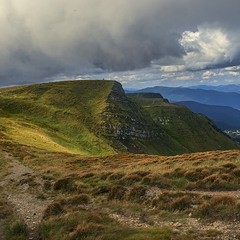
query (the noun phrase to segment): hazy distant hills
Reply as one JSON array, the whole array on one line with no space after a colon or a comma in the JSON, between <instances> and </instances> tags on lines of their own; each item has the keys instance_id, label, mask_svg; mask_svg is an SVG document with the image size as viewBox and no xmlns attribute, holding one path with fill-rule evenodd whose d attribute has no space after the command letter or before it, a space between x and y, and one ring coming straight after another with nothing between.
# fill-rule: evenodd
<instances>
[{"instance_id":1,"label":"hazy distant hills","mask_svg":"<svg viewBox=\"0 0 240 240\"><path fill-rule=\"evenodd\" d=\"M228 84L230 85L221 85L217 86L205 85L200 85L194 86L188 87L192 89L196 89L213 90L223 92L233 92L240 93L240 85L232 84Z\"/></svg>"},{"instance_id":2,"label":"hazy distant hills","mask_svg":"<svg viewBox=\"0 0 240 240\"><path fill-rule=\"evenodd\" d=\"M233 130L240 129L240 111L236 109L230 107L224 106L218 106L202 104L196 102L188 101L184 101L180 102L177 102L177 104L184 105L191 109L193 112L197 113L201 113L205 115L214 121L219 128L223 130Z\"/></svg>"},{"instance_id":3,"label":"hazy distant hills","mask_svg":"<svg viewBox=\"0 0 240 240\"><path fill-rule=\"evenodd\" d=\"M224 106L228 106L233 108L240 109L240 94L235 92L222 92L213 90L197 89L186 88L178 87L167 87L155 86L157 87L152 87L139 90L137 91L140 92L149 92L158 93L162 94L164 98L167 98L170 102L191 101L198 102L204 104L213 105Z\"/></svg>"},{"instance_id":4,"label":"hazy distant hills","mask_svg":"<svg viewBox=\"0 0 240 240\"><path fill-rule=\"evenodd\" d=\"M168 155L202 151L240 148L237 144L220 131L210 119L201 114L195 114L186 107L170 103L159 94L152 94L139 93L126 95L122 88L121 84L115 81L98 81L83 80L77 81L53 82L0 89L0 144L17 146L19 145L56 152L62 152L77 153L85 155L107 155L122 152L145 153Z\"/></svg>"}]
</instances>

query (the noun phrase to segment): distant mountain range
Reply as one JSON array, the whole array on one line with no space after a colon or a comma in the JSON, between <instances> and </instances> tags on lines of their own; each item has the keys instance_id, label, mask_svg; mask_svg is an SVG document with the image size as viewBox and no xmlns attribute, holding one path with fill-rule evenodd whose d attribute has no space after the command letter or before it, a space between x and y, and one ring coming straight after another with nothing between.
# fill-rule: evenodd
<instances>
[{"instance_id":1,"label":"distant mountain range","mask_svg":"<svg viewBox=\"0 0 240 240\"><path fill-rule=\"evenodd\" d=\"M168 99L170 102L191 101L209 105L226 106L232 107L233 108L240 109L240 93L232 92L222 92L214 90L197 89L178 87L167 87L157 86L155 87L145 88L137 91L140 92L147 92L158 93L162 94L163 97Z\"/></svg>"},{"instance_id":2,"label":"distant mountain range","mask_svg":"<svg viewBox=\"0 0 240 240\"><path fill-rule=\"evenodd\" d=\"M202 104L196 102L190 101L184 101L180 102L177 102L177 104L186 106L194 112L197 113L201 113L212 119L219 128L223 130L235 130L240 129L240 111L236 109L230 107L224 106L218 106Z\"/></svg>"},{"instance_id":3,"label":"distant mountain range","mask_svg":"<svg viewBox=\"0 0 240 240\"><path fill-rule=\"evenodd\" d=\"M188 88L195 89L212 90L223 92L233 92L240 93L240 85L232 84L228 85L222 85L216 86L206 85L202 85L192 86Z\"/></svg>"}]
</instances>

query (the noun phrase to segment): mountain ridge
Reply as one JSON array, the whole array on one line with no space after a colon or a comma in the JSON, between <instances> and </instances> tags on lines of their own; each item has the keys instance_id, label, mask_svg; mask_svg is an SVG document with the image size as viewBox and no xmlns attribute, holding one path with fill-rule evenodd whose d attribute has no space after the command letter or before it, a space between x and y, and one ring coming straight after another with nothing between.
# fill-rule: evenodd
<instances>
[{"instance_id":1,"label":"mountain ridge","mask_svg":"<svg viewBox=\"0 0 240 240\"><path fill-rule=\"evenodd\" d=\"M211 139L209 146L189 148L189 142L185 138L186 144L181 143L172 136L173 132L166 131L159 122L155 121L151 111L140 104L125 94L121 84L115 81L97 80L80 80L76 81L70 81L46 83L9 88L0 89L0 106L1 110L0 127L1 134L5 136L11 142L44 149L54 151L77 153L85 155L106 155L118 152L149 153L154 154L173 155L188 152L222 149L238 148L237 144L228 138L216 128L214 124L207 120L203 120L209 127L213 134L209 136L204 135L204 141ZM161 104L167 104L172 107L161 95L148 96L147 101L160 99ZM214 144L215 140L220 141L222 144ZM178 115L173 115L174 122ZM197 116L192 113L188 113L192 116Z\"/></svg>"}]
</instances>

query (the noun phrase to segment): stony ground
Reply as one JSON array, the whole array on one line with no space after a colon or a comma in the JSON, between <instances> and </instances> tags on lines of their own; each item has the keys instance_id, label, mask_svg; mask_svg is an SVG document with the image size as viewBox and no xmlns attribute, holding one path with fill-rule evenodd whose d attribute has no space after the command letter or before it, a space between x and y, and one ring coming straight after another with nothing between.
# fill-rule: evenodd
<instances>
[{"instance_id":1,"label":"stony ground","mask_svg":"<svg viewBox=\"0 0 240 240\"><path fill-rule=\"evenodd\" d=\"M0 185L3 189L2 193L2 197L4 198L8 205L10 205L19 217L21 219L26 223L29 229L30 234L28 239L38 239L37 229L42 219L44 209L53 201L47 196L43 197L42 193L43 183L43 179L39 175L39 174L24 165L7 153L3 153L4 159L9 162L10 167L10 174L5 177L0 181Z\"/></svg>"},{"instance_id":2,"label":"stony ground","mask_svg":"<svg viewBox=\"0 0 240 240\"><path fill-rule=\"evenodd\" d=\"M1 156L9 163L10 171L0 182L0 186L2 189L2 195L6 202L13 208L15 212L28 226L30 233L28 239L36 240L39 239L38 234L38 227L43 217L43 213L47 206L53 201L52 197L43 190L44 179L35 171L24 165L10 154L2 151ZM218 221L208 224L203 222L199 219L193 218L190 214L188 218L169 220L165 220L157 218L153 219L154 226L168 226L180 233L186 233L190 231L203 231L216 230L222 232L222 236L216 239L229 240L239 240L239 236L237 234L240 229L240 222L235 222L229 223ZM116 220L121 224L136 228L147 228L152 226L145 218L145 216L136 215L126 209L114 210L105 208L101 209L110 215L109 216ZM212 196L215 195L221 195L226 194L240 198L240 191L217 192L197 191L195 193ZM154 199L161 193L161 189L154 187L150 187L147 192L148 199ZM0 240L4 238L0 235ZM1 222L0 224L0 231L1 229Z\"/></svg>"}]
</instances>

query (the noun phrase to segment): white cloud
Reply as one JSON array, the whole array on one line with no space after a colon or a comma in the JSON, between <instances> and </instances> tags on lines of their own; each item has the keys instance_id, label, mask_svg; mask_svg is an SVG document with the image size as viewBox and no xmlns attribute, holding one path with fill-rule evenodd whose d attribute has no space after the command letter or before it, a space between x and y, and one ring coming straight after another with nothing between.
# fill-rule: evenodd
<instances>
[{"instance_id":1,"label":"white cloud","mask_svg":"<svg viewBox=\"0 0 240 240\"><path fill-rule=\"evenodd\" d=\"M181 77L177 77L176 80L188 80L192 78L192 76L179 76Z\"/></svg>"},{"instance_id":2,"label":"white cloud","mask_svg":"<svg viewBox=\"0 0 240 240\"><path fill-rule=\"evenodd\" d=\"M240 66L232 66L234 67L230 67L224 68L224 70L229 71L236 71L240 70Z\"/></svg>"},{"instance_id":3,"label":"white cloud","mask_svg":"<svg viewBox=\"0 0 240 240\"><path fill-rule=\"evenodd\" d=\"M229 71L229 74L233 76L238 76L239 74L239 72Z\"/></svg>"},{"instance_id":4,"label":"white cloud","mask_svg":"<svg viewBox=\"0 0 240 240\"><path fill-rule=\"evenodd\" d=\"M205 79L209 79L209 78L217 76L217 74L215 72L211 71L206 71L202 74L202 78Z\"/></svg>"},{"instance_id":5,"label":"white cloud","mask_svg":"<svg viewBox=\"0 0 240 240\"><path fill-rule=\"evenodd\" d=\"M183 71L185 67L184 65L169 65L167 66L162 66L160 67L161 71L168 72L176 72Z\"/></svg>"},{"instance_id":6,"label":"white cloud","mask_svg":"<svg viewBox=\"0 0 240 240\"><path fill-rule=\"evenodd\" d=\"M225 32L220 28L216 28L204 25L199 27L197 32L186 31L182 33L182 37L179 41L185 50L186 54L183 58L185 65L187 69L197 70L206 68L206 67L220 64L231 61L233 58L232 52L233 44L229 38L226 32Z\"/></svg>"}]
</instances>

